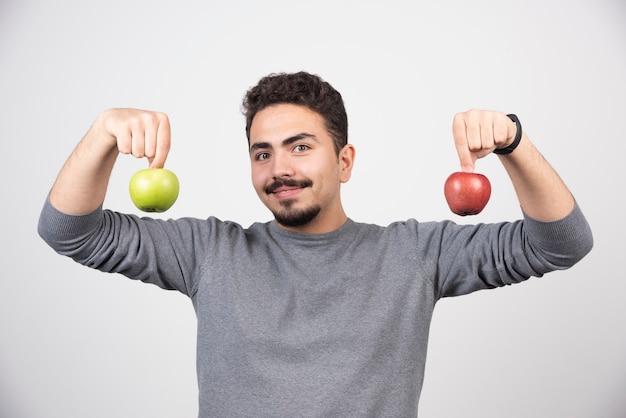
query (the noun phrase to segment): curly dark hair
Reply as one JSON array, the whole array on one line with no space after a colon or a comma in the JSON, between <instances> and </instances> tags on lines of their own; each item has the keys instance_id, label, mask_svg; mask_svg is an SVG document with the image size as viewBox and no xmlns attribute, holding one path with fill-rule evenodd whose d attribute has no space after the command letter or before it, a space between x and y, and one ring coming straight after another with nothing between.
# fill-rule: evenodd
<instances>
[{"instance_id":1,"label":"curly dark hair","mask_svg":"<svg viewBox=\"0 0 626 418\"><path fill-rule=\"evenodd\" d=\"M334 146L337 156L348 141L348 120L343 100L341 94L319 76L302 71L295 73L273 73L261 79L258 84L247 91L242 103L242 111L246 118L246 134L249 142L251 125L254 117L258 112L269 106L276 104L292 104L303 105L320 114L324 119L327 131L334 141Z\"/></svg>"}]
</instances>

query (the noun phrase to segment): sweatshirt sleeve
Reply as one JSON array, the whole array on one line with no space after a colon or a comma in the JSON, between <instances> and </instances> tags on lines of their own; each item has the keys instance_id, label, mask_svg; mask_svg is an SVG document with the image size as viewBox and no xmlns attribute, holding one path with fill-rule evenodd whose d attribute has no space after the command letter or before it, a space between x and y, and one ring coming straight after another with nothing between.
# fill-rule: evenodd
<instances>
[{"instance_id":1,"label":"sweatshirt sleeve","mask_svg":"<svg viewBox=\"0 0 626 418\"><path fill-rule=\"evenodd\" d=\"M499 287L521 282L531 277L540 277L551 271L568 269L581 260L593 248L593 237L590 227L577 203L571 213L561 220L550 222L541 222L531 218L525 214L523 220L491 224L467 225L460 226L450 222L442 227L436 277L438 297L455 296L470 293L477 290Z\"/></svg>"},{"instance_id":2,"label":"sweatshirt sleeve","mask_svg":"<svg viewBox=\"0 0 626 418\"><path fill-rule=\"evenodd\" d=\"M108 210L98 209L91 213L76 216L65 214L59 211L46 199L38 222L38 232L42 239L59 254L67 256L81 264L105 272L122 274L130 278L150 283L169 290L177 290L190 296L195 287L194 281L207 253L206 242L203 238L205 226L197 220L190 219L172 220L164 220L148 218L140 218L135 215L124 214Z\"/></svg>"},{"instance_id":3,"label":"sweatshirt sleeve","mask_svg":"<svg viewBox=\"0 0 626 418\"><path fill-rule=\"evenodd\" d=\"M544 259L547 264L554 266L554 269L568 269L584 258L591 250L593 246L593 237L591 228L577 203L571 213L562 220L551 222L544 222L538 221L524 214L524 227L528 241Z\"/></svg>"}]
</instances>

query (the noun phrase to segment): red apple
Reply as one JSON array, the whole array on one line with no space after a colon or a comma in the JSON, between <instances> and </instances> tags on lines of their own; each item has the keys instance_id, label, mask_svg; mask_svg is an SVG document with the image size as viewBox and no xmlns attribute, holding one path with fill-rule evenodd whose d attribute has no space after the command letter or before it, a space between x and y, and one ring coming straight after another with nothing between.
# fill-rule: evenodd
<instances>
[{"instance_id":1,"label":"red apple","mask_svg":"<svg viewBox=\"0 0 626 418\"><path fill-rule=\"evenodd\" d=\"M475 215L481 212L489 200L491 192L491 185L487 177L481 174L465 172L453 172L447 179L444 186L444 194L451 211L459 216Z\"/></svg>"}]
</instances>

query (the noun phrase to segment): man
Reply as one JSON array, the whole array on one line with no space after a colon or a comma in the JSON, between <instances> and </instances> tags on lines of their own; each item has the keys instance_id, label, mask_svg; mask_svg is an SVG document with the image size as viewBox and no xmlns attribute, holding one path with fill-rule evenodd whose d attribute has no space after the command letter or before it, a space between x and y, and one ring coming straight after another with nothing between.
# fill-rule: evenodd
<instances>
[{"instance_id":1,"label":"man","mask_svg":"<svg viewBox=\"0 0 626 418\"><path fill-rule=\"evenodd\" d=\"M38 232L55 250L91 267L181 291L191 298L198 318L197 362L200 417L232 417L357 416L416 417L424 370L430 320L437 299L524 281L529 277L571 267L592 249L592 237L588 224L567 187L513 120L499 112L472 110L454 116L453 134L462 169L472 172L475 160L496 152L511 179L525 216L523 220L473 226L442 222L421 223L413 219L384 227L356 222L347 216L341 204L340 186L350 178L356 151L347 141L347 119L341 95L318 76L303 73L267 75L245 95L244 106L254 189L275 218L272 222L252 224L249 228L215 219L154 220L101 209L111 169L119 153L148 158L152 167L163 167L170 145L170 128L166 114L132 109L112 109L102 113L65 163L44 205Z\"/></svg>"}]
</instances>

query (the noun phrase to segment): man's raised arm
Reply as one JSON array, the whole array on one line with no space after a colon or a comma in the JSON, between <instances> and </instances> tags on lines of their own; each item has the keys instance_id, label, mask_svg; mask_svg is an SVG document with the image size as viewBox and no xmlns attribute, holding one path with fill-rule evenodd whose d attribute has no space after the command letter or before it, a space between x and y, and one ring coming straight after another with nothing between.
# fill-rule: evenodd
<instances>
[{"instance_id":1,"label":"man's raised arm","mask_svg":"<svg viewBox=\"0 0 626 418\"><path fill-rule=\"evenodd\" d=\"M532 218L539 221L555 221L563 218L571 212L575 204L573 196L558 174L535 147L522 131L518 145L510 153L498 155L511 179L523 211ZM475 160L491 153L496 149L507 148L513 143L518 132L518 126L509 116L498 112L478 110L472 110L455 115L453 125L453 133L456 147L463 171L473 172Z\"/></svg>"},{"instance_id":2,"label":"man's raised arm","mask_svg":"<svg viewBox=\"0 0 626 418\"><path fill-rule=\"evenodd\" d=\"M147 157L152 168L160 168L164 165L170 146L170 126L168 117L163 113L133 109L111 109L101 113L66 161L59 173L49 195L50 203L58 210L66 214L79 215L91 212L98 208L104 201L109 180L115 161L119 153L130 154L138 158Z\"/></svg>"}]
</instances>

